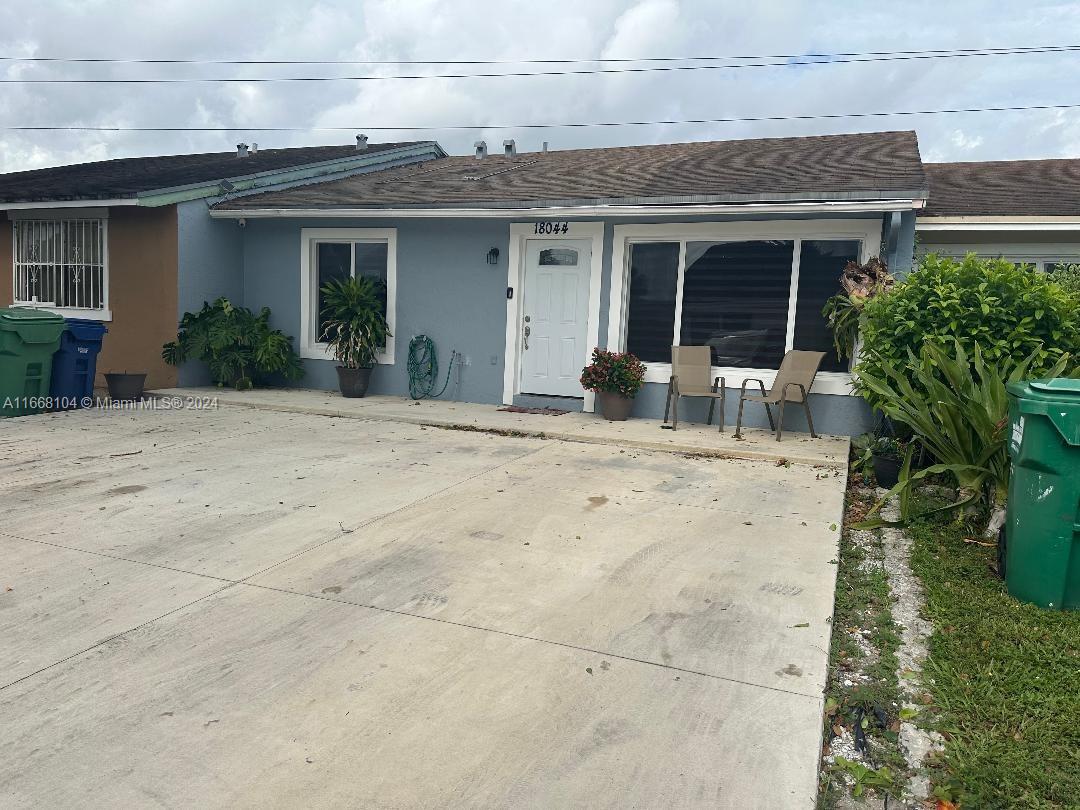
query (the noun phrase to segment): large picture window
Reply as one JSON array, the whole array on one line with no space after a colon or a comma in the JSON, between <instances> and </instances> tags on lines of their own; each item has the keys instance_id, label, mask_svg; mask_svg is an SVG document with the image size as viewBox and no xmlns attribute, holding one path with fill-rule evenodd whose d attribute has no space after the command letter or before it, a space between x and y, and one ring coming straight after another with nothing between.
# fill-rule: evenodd
<instances>
[{"instance_id":1,"label":"large picture window","mask_svg":"<svg viewBox=\"0 0 1080 810\"><path fill-rule=\"evenodd\" d=\"M391 229L302 229L302 253L301 326L303 337L301 347L301 356L320 359L329 357L324 339L325 325L323 316L324 302L322 287L331 280L364 276L379 282L383 307L390 333L394 334L396 274L396 232ZM393 337L378 358L380 363L393 363Z\"/></svg>"},{"instance_id":2,"label":"large picture window","mask_svg":"<svg viewBox=\"0 0 1080 810\"><path fill-rule=\"evenodd\" d=\"M104 219L15 219L13 223L14 303L70 310L103 311L107 309L107 292L106 227Z\"/></svg>"},{"instance_id":3,"label":"large picture window","mask_svg":"<svg viewBox=\"0 0 1080 810\"><path fill-rule=\"evenodd\" d=\"M654 366L654 380L661 380L671 359L671 345L706 345L711 347L713 366L720 369L746 369L766 378L779 367L785 353L793 349L822 351L826 354L821 367L824 372L848 372L849 360L836 357L829 328L821 312L826 300L839 291L841 274L848 261L863 259L864 246L879 239L874 223L847 223L844 227L859 236L815 236L825 230L818 223L793 223L789 233L782 223L753 224L744 231L755 236L726 238L726 226L682 225L669 228L681 238L666 238L665 226L626 226L624 289L612 300L624 302L622 325L626 349ZM736 372L727 376L737 380L742 376ZM620 339L617 331L608 340ZM640 232L657 234L645 238Z\"/></svg>"}]
</instances>

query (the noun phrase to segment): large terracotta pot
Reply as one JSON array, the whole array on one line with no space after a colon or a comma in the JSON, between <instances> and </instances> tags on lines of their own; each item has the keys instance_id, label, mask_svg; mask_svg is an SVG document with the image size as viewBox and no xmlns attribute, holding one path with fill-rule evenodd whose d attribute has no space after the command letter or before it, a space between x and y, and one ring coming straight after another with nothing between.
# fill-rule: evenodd
<instances>
[{"instance_id":1,"label":"large terracotta pot","mask_svg":"<svg viewBox=\"0 0 1080 810\"><path fill-rule=\"evenodd\" d=\"M610 421L626 421L632 409L634 400L617 393L609 392L601 392L597 394L602 415Z\"/></svg>"},{"instance_id":2,"label":"large terracotta pot","mask_svg":"<svg viewBox=\"0 0 1080 810\"><path fill-rule=\"evenodd\" d=\"M348 398L360 398L365 396L368 388L372 371L372 367L362 368L348 368L341 366L336 366L339 380L339 386L342 396Z\"/></svg>"}]
</instances>

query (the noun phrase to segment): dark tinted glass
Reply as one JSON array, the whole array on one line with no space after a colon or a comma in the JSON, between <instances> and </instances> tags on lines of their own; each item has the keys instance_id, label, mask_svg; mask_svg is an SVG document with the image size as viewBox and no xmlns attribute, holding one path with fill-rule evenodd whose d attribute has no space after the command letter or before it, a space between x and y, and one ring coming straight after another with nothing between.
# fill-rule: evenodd
<instances>
[{"instance_id":1,"label":"dark tinted glass","mask_svg":"<svg viewBox=\"0 0 1080 810\"><path fill-rule=\"evenodd\" d=\"M847 371L849 360L845 358L839 361L833 346L832 335L821 312L826 300L841 291L840 278L844 266L850 261L858 261L861 246L860 242L847 240L804 240L801 245L799 278L793 348L827 352L821 366L821 371Z\"/></svg>"},{"instance_id":2,"label":"dark tinted glass","mask_svg":"<svg viewBox=\"0 0 1080 810\"><path fill-rule=\"evenodd\" d=\"M356 243L354 247L355 251L355 272L357 276L365 276L380 282L380 296L384 317L387 313L387 293L386 289L388 245L384 243Z\"/></svg>"},{"instance_id":3,"label":"dark tinted glass","mask_svg":"<svg viewBox=\"0 0 1080 810\"><path fill-rule=\"evenodd\" d=\"M787 317L794 243L790 241L753 241L728 243L687 242L686 269L684 279L680 345L708 345L712 348L713 364L719 366L777 369L785 350Z\"/></svg>"},{"instance_id":4,"label":"dark tinted glass","mask_svg":"<svg viewBox=\"0 0 1080 810\"><path fill-rule=\"evenodd\" d=\"M331 280L348 278L351 274L351 243L317 243L317 300L319 317L317 321L319 325L315 337L317 341L322 341L325 325L322 315L325 302L322 287Z\"/></svg>"},{"instance_id":5,"label":"dark tinted glass","mask_svg":"<svg viewBox=\"0 0 1080 810\"><path fill-rule=\"evenodd\" d=\"M631 244L630 251L630 277L627 322L627 351L647 362L670 363L674 332L675 305L677 286L679 251L679 243Z\"/></svg>"}]
</instances>

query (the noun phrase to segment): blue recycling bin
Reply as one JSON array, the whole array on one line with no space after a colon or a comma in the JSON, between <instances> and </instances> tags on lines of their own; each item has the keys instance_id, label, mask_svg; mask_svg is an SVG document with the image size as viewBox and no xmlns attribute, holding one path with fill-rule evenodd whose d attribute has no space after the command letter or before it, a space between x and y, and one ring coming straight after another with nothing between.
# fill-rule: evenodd
<instances>
[{"instance_id":1,"label":"blue recycling bin","mask_svg":"<svg viewBox=\"0 0 1080 810\"><path fill-rule=\"evenodd\" d=\"M66 328L61 337L59 348L53 356L50 394L54 411L82 407L87 399L93 396L97 357L101 349L103 338L108 329L100 321L70 318L66 320Z\"/></svg>"}]
</instances>

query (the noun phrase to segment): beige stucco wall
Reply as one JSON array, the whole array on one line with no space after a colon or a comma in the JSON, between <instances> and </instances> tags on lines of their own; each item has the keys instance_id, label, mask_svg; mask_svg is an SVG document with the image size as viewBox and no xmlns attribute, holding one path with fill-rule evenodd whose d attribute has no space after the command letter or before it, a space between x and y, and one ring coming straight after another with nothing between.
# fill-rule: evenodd
<instances>
[{"instance_id":1,"label":"beige stucco wall","mask_svg":"<svg viewBox=\"0 0 1080 810\"><path fill-rule=\"evenodd\" d=\"M143 208L133 206L110 208L108 220L108 272L109 306L112 316L97 365L97 385L104 386L104 373L113 371L148 372L147 387L163 387L176 385L177 371L161 360L161 345L175 337L177 322L177 207ZM10 305L13 296L11 222L5 218L0 224L0 305Z\"/></svg>"}]
</instances>

